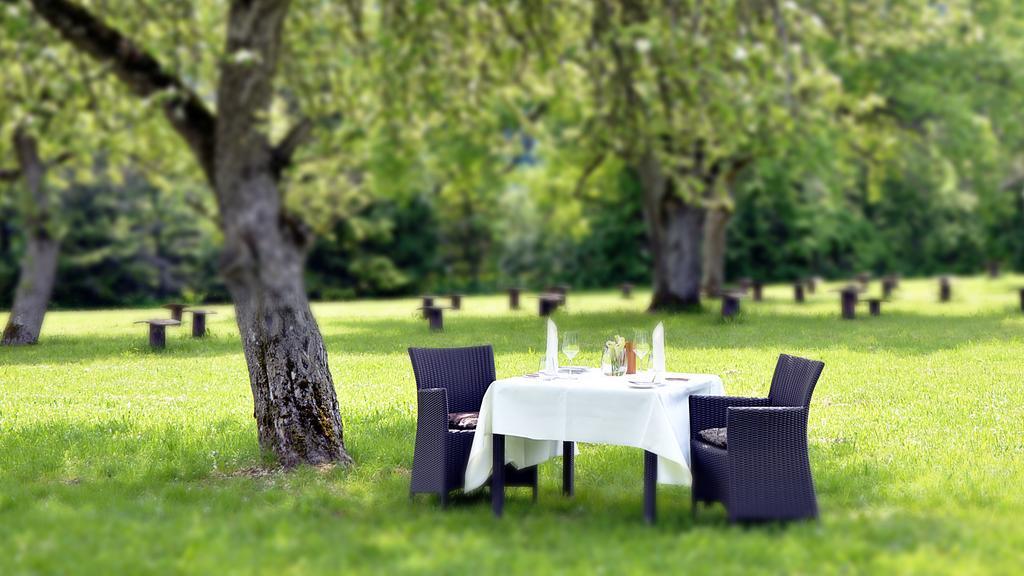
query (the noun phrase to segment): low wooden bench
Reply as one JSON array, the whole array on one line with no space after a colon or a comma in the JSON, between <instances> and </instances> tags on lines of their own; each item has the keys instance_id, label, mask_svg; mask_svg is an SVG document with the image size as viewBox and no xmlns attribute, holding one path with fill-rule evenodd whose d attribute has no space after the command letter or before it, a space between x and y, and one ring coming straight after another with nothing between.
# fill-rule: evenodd
<instances>
[{"instance_id":1,"label":"low wooden bench","mask_svg":"<svg viewBox=\"0 0 1024 576\"><path fill-rule=\"evenodd\" d=\"M856 286L850 285L839 290L841 303L841 317L844 319L854 319L856 315L856 307L861 290Z\"/></svg>"},{"instance_id":2,"label":"low wooden bench","mask_svg":"<svg viewBox=\"0 0 1024 576\"><path fill-rule=\"evenodd\" d=\"M944 276L939 278L939 300L944 303L951 301L951 296L952 290L950 281L949 277Z\"/></svg>"},{"instance_id":3,"label":"low wooden bench","mask_svg":"<svg viewBox=\"0 0 1024 576\"><path fill-rule=\"evenodd\" d=\"M570 287L565 284L556 284L558 285L549 286L546 291L549 294L553 294L561 296L561 305L567 305L567 298Z\"/></svg>"},{"instance_id":4,"label":"low wooden bench","mask_svg":"<svg viewBox=\"0 0 1024 576\"><path fill-rule=\"evenodd\" d=\"M726 291L722 293L721 299L722 301L721 310L721 314L723 318L727 319L736 317L741 312L740 301L742 293L737 291Z\"/></svg>"},{"instance_id":5,"label":"low wooden bench","mask_svg":"<svg viewBox=\"0 0 1024 576\"><path fill-rule=\"evenodd\" d=\"M206 322L206 317L209 315L216 314L216 312L207 310L197 309L190 309L185 310L192 314L192 338L202 338L207 335Z\"/></svg>"},{"instance_id":6,"label":"low wooden bench","mask_svg":"<svg viewBox=\"0 0 1024 576\"><path fill-rule=\"evenodd\" d=\"M793 284L794 292L794 299L796 303L803 303L805 300L805 283L799 281ZM813 292L810 288L813 284L808 281L807 286L809 291Z\"/></svg>"},{"instance_id":7,"label":"low wooden bench","mask_svg":"<svg viewBox=\"0 0 1024 576\"><path fill-rule=\"evenodd\" d=\"M171 314L171 318L180 322L182 319L182 313L185 308L187 308L187 304L177 303L170 303L162 305L162 308L170 310Z\"/></svg>"},{"instance_id":8,"label":"low wooden bench","mask_svg":"<svg viewBox=\"0 0 1024 576\"><path fill-rule=\"evenodd\" d=\"M171 326L180 326L180 320L168 319L151 319L147 320L141 320L134 323L137 324L149 324L149 345L155 349L163 349L166 345L166 327Z\"/></svg>"},{"instance_id":9,"label":"low wooden bench","mask_svg":"<svg viewBox=\"0 0 1024 576\"><path fill-rule=\"evenodd\" d=\"M892 292L896 289L897 285L897 279L893 276L887 276L882 279L882 290L883 298L888 299L892 297Z\"/></svg>"},{"instance_id":10,"label":"low wooden bench","mask_svg":"<svg viewBox=\"0 0 1024 576\"><path fill-rule=\"evenodd\" d=\"M443 331L443 313L444 307L431 305L422 307L424 318L428 320L429 328L432 331Z\"/></svg>"},{"instance_id":11,"label":"low wooden bench","mask_svg":"<svg viewBox=\"0 0 1024 576\"><path fill-rule=\"evenodd\" d=\"M435 297L431 295L422 295L421 298L421 305L422 315L424 319L428 319L428 315L426 309L434 306L434 301Z\"/></svg>"},{"instance_id":12,"label":"low wooden bench","mask_svg":"<svg viewBox=\"0 0 1024 576\"><path fill-rule=\"evenodd\" d=\"M538 296L538 309L540 317L547 317L557 310L560 305L564 304L565 299L561 294L553 293L543 293Z\"/></svg>"},{"instance_id":13,"label":"low wooden bench","mask_svg":"<svg viewBox=\"0 0 1024 576\"><path fill-rule=\"evenodd\" d=\"M1001 273L1001 262L994 260L990 260L986 265L987 270L989 278L996 279L1000 277Z\"/></svg>"},{"instance_id":14,"label":"low wooden bench","mask_svg":"<svg viewBox=\"0 0 1024 576\"><path fill-rule=\"evenodd\" d=\"M629 299L632 297L632 293L634 288L634 285L630 283L624 283L620 285L621 294L624 299Z\"/></svg>"}]
</instances>

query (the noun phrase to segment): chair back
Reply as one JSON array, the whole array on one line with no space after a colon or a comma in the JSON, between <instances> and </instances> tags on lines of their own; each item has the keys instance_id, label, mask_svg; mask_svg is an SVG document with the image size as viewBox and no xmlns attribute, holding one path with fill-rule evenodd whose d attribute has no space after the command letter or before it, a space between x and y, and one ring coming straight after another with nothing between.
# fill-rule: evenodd
<instances>
[{"instance_id":1,"label":"chair back","mask_svg":"<svg viewBox=\"0 0 1024 576\"><path fill-rule=\"evenodd\" d=\"M816 384L824 367L823 362L801 358L784 354L780 354L773 377L769 394L770 404L774 406L808 407Z\"/></svg>"},{"instance_id":2,"label":"chair back","mask_svg":"<svg viewBox=\"0 0 1024 576\"><path fill-rule=\"evenodd\" d=\"M479 411L484 394L496 377L493 350L491 345L459 348L408 348L418 389L443 388L447 390L449 408L450 412Z\"/></svg>"}]
</instances>

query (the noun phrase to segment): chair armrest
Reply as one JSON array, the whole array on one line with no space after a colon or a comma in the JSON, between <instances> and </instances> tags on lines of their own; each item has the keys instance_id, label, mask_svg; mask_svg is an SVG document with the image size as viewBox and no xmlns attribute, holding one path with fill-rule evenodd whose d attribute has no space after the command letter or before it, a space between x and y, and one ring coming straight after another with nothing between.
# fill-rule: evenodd
<instances>
[{"instance_id":1,"label":"chair armrest","mask_svg":"<svg viewBox=\"0 0 1024 576\"><path fill-rule=\"evenodd\" d=\"M426 439L443 442L448 429L448 401L447 390L443 388L433 388L418 390L417 433L417 439L422 435Z\"/></svg>"},{"instance_id":2,"label":"chair armrest","mask_svg":"<svg viewBox=\"0 0 1024 576\"><path fill-rule=\"evenodd\" d=\"M690 438L696 438L699 431L709 428L725 427L727 423L727 410L732 407L755 407L768 406L770 401L766 398L758 398L719 396L694 395L689 397L690 417Z\"/></svg>"},{"instance_id":3,"label":"chair armrest","mask_svg":"<svg viewBox=\"0 0 1024 576\"><path fill-rule=\"evenodd\" d=\"M447 390L440 388L420 389L417 394L418 403L416 432L413 459L413 467L411 488L412 492L442 492L446 491L447 463L449 449L447 440L448 418L448 403Z\"/></svg>"}]
</instances>

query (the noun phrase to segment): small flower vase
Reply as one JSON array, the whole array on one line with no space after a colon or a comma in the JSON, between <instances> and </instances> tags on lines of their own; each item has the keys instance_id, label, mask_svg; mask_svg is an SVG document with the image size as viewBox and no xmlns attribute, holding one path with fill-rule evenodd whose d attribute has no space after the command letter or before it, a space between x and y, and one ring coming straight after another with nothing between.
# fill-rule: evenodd
<instances>
[{"instance_id":1,"label":"small flower vase","mask_svg":"<svg viewBox=\"0 0 1024 576\"><path fill-rule=\"evenodd\" d=\"M626 355L625 348L611 344L606 344L604 350L602 357L602 374L609 376L623 376L626 372Z\"/></svg>"}]
</instances>

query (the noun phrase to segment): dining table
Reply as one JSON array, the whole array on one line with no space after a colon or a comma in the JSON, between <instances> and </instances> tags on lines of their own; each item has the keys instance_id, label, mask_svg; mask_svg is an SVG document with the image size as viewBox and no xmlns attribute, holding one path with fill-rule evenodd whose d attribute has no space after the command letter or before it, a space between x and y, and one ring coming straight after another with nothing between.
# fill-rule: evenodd
<instances>
[{"instance_id":1,"label":"dining table","mask_svg":"<svg viewBox=\"0 0 1024 576\"><path fill-rule=\"evenodd\" d=\"M653 524L656 519L656 484L690 485L689 397L693 395L725 395L722 381L717 375L667 372L617 376L604 375L600 369L568 367L548 374L533 374L497 380L490 385L483 398L465 477L465 491L475 490L491 481L492 510L495 516L502 517L505 497L504 482L505 464L511 464L518 469L535 466L557 456L563 459L562 493L571 497L575 490L574 472L578 443L612 444L644 449L643 501L644 519Z\"/></svg>"}]
</instances>

